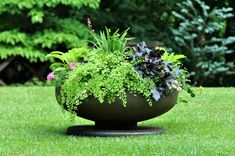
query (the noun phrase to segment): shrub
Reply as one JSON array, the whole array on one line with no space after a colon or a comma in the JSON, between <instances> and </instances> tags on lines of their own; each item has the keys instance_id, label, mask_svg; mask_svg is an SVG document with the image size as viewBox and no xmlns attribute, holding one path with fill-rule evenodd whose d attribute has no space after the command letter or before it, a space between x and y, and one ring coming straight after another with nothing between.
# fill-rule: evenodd
<instances>
[{"instance_id":1,"label":"shrub","mask_svg":"<svg viewBox=\"0 0 235 156\"><path fill-rule=\"evenodd\" d=\"M1 0L0 5L0 60L7 59L7 58L20 56L33 65L32 62L43 62L49 59L44 57L48 54L47 53L55 50L66 51L69 49L77 47L87 47L87 42L85 41L92 37L89 30L82 22L81 15L77 17L77 12L86 7L92 9L97 8L99 4L99 0L78 0L74 1L70 0L58 0L54 1L50 0L34 0L30 1L20 0ZM20 71L14 70L9 72L15 74ZM26 73L21 77L25 77ZM9 77L10 74L5 75Z\"/></svg>"},{"instance_id":2,"label":"shrub","mask_svg":"<svg viewBox=\"0 0 235 156\"><path fill-rule=\"evenodd\" d=\"M174 29L173 32L175 36L175 41L179 46L181 51L184 51L188 59L188 63L187 65L190 71L190 75L194 81L192 82L197 82L206 84L210 81L216 78L217 75L229 71L229 68L225 59L225 55L233 52L233 50L229 49L228 45L235 42L235 37L231 37L224 38L223 35L226 28L226 19L234 15L230 12L234 9L230 8L211 8L202 1L200 0L186 0L178 4L179 8L181 8L179 12L173 12L173 14L180 22L178 28Z\"/></svg>"},{"instance_id":3,"label":"shrub","mask_svg":"<svg viewBox=\"0 0 235 156\"><path fill-rule=\"evenodd\" d=\"M9 57L18 55L27 59L31 61L46 61L45 56L49 50L50 51L60 49L60 46L63 46L63 51L75 47L86 46L85 40L89 38L89 31L84 25L79 22L78 17L74 17L75 10L79 9L87 6L93 8L98 8L99 0L84 0L73 1L65 0L53 1L49 0L41 1L29 1L7 0L2 0L0 4L0 20L1 24L0 29L0 47L1 49L0 58L4 59Z\"/></svg>"}]
</instances>

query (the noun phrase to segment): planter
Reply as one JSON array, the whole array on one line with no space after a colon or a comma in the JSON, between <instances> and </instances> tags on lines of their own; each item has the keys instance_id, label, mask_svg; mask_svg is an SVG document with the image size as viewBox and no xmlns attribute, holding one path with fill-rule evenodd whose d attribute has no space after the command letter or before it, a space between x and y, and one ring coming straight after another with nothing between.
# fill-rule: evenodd
<instances>
[{"instance_id":1,"label":"planter","mask_svg":"<svg viewBox=\"0 0 235 156\"><path fill-rule=\"evenodd\" d=\"M95 126L74 126L67 129L67 134L84 135L93 136L122 136L129 135L150 134L154 134L163 132L163 129L159 128L143 127L138 127L136 122L147 120L156 117L165 113L171 109L175 105L178 96L178 92L171 92L173 93L168 93L166 97L162 98L159 101L155 102L150 107L146 100L142 96L129 93L127 93L127 105L128 106L124 107L120 99L116 99L115 103L109 104L106 99L103 103L99 103L99 101L93 97L88 98L81 104L77 107L76 114L78 116L95 122ZM56 93L57 101L59 102L60 93L60 89L56 87Z\"/></svg>"},{"instance_id":2,"label":"planter","mask_svg":"<svg viewBox=\"0 0 235 156\"><path fill-rule=\"evenodd\" d=\"M186 90L193 97L196 95L187 83L186 74L188 73L182 67L181 59L186 57L183 55L176 55L173 53L168 53L163 47L157 47L153 49L149 49L144 41L138 43L135 47L131 48L125 44L131 39L126 37L128 29L119 34L117 29L113 34L110 29L106 28L106 30L97 35L94 34L94 40L93 47L89 48L74 48L65 53L56 51L50 53L47 56L56 58L62 62L54 62L51 66L52 71L48 74L47 79L51 80L55 79L56 86L63 84L63 90L65 94L65 100L62 104L61 97L60 88L56 87L56 93L57 101L68 111L74 113L78 116L95 122L94 126L74 126L67 129L67 134L91 136L122 136L131 135L154 134L162 133L165 130L161 128L145 127L136 126L138 122L150 119L159 116L168 111L177 103L178 91ZM108 103L109 96L116 96L120 97L113 100L112 104ZM153 98L152 103L144 98L142 95L148 95L148 98ZM87 91L90 91L89 98L85 95ZM100 99L104 102L100 103L96 98ZM127 88L129 92L123 93ZM76 93L82 93L78 97ZM76 106L77 101L81 104ZM132 94L138 92L138 95ZM123 104L127 105L125 108ZM175 92L170 91L175 90Z\"/></svg>"}]
</instances>

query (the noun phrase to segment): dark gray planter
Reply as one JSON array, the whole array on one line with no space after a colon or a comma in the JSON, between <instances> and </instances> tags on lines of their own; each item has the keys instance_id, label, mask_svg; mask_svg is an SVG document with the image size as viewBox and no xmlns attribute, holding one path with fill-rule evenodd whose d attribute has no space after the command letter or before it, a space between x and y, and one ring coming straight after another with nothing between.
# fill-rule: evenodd
<instances>
[{"instance_id":1,"label":"dark gray planter","mask_svg":"<svg viewBox=\"0 0 235 156\"><path fill-rule=\"evenodd\" d=\"M135 135L139 132L143 132L140 134L158 133L162 132L164 130L157 128L153 128L155 129L149 128L141 128L137 127L137 122L147 120L158 116L170 110L175 104L177 102L178 92L171 92L173 93L168 93L167 97L162 98L158 101L153 103L152 107L148 104L144 97L135 95L127 92L127 105L128 106L124 107L120 99L116 99L115 103L109 104L106 99L103 103L99 103L99 101L93 97L88 98L81 104L77 108L76 112L77 116L90 120L95 121L95 126L89 126L91 127L83 126L78 126L69 128L67 133L75 134L76 132L80 135L99 136L111 136L106 134L108 132L112 132L116 134L115 136L125 135L123 134L118 134L122 131L128 131L128 136L130 132L134 130ZM57 87L56 92L57 100L59 103L60 91ZM87 130L93 134L88 134L83 132L82 134L78 133L79 130L82 131ZM93 132L97 132L101 133L105 130L105 135L98 134L94 135ZM146 130L150 132L146 133Z\"/></svg>"}]
</instances>

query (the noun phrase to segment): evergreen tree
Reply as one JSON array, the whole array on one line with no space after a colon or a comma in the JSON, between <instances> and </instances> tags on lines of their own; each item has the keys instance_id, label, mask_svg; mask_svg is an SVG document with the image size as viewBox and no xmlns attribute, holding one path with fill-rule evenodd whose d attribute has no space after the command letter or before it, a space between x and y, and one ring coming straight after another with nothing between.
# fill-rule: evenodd
<instances>
[{"instance_id":1,"label":"evergreen tree","mask_svg":"<svg viewBox=\"0 0 235 156\"><path fill-rule=\"evenodd\" d=\"M181 51L187 56L188 60L187 65L190 71L192 71L190 75L193 81L202 84L209 85L209 82L216 79L218 75L229 71L229 68L225 59L225 55L233 52L233 50L229 49L228 45L235 42L235 37L231 37L223 38L226 28L226 19L233 16L232 11L234 10L231 8L211 8L202 1L200 0L185 0L178 4L180 11L178 12L173 11L173 14L180 22L177 28L172 31L175 36L175 41Z\"/></svg>"}]
</instances>

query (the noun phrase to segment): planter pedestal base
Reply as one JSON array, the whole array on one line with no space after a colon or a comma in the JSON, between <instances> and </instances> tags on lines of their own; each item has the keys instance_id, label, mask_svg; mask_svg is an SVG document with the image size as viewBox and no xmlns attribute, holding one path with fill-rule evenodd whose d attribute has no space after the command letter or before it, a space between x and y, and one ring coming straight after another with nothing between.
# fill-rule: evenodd
<instances>
[{"instance_id":1,"label":"planter pedestal base","mask_svg":"<svg viewBox=\"0 0 235 156\"><path fill-rule=\"evenodd\" d=\"M85 136L104 137L113 137L124 136L141 135L156 134L160 134L164 132L164 129L162 128L136 126L132 126L119 128L110 128L110 129L106 127L102 128L102 126L97 126L100 124L96 124L96 126L88 125L72 126L68 128L66 134L71 135L81 136Z\"/></svg>"}]
</instances>

